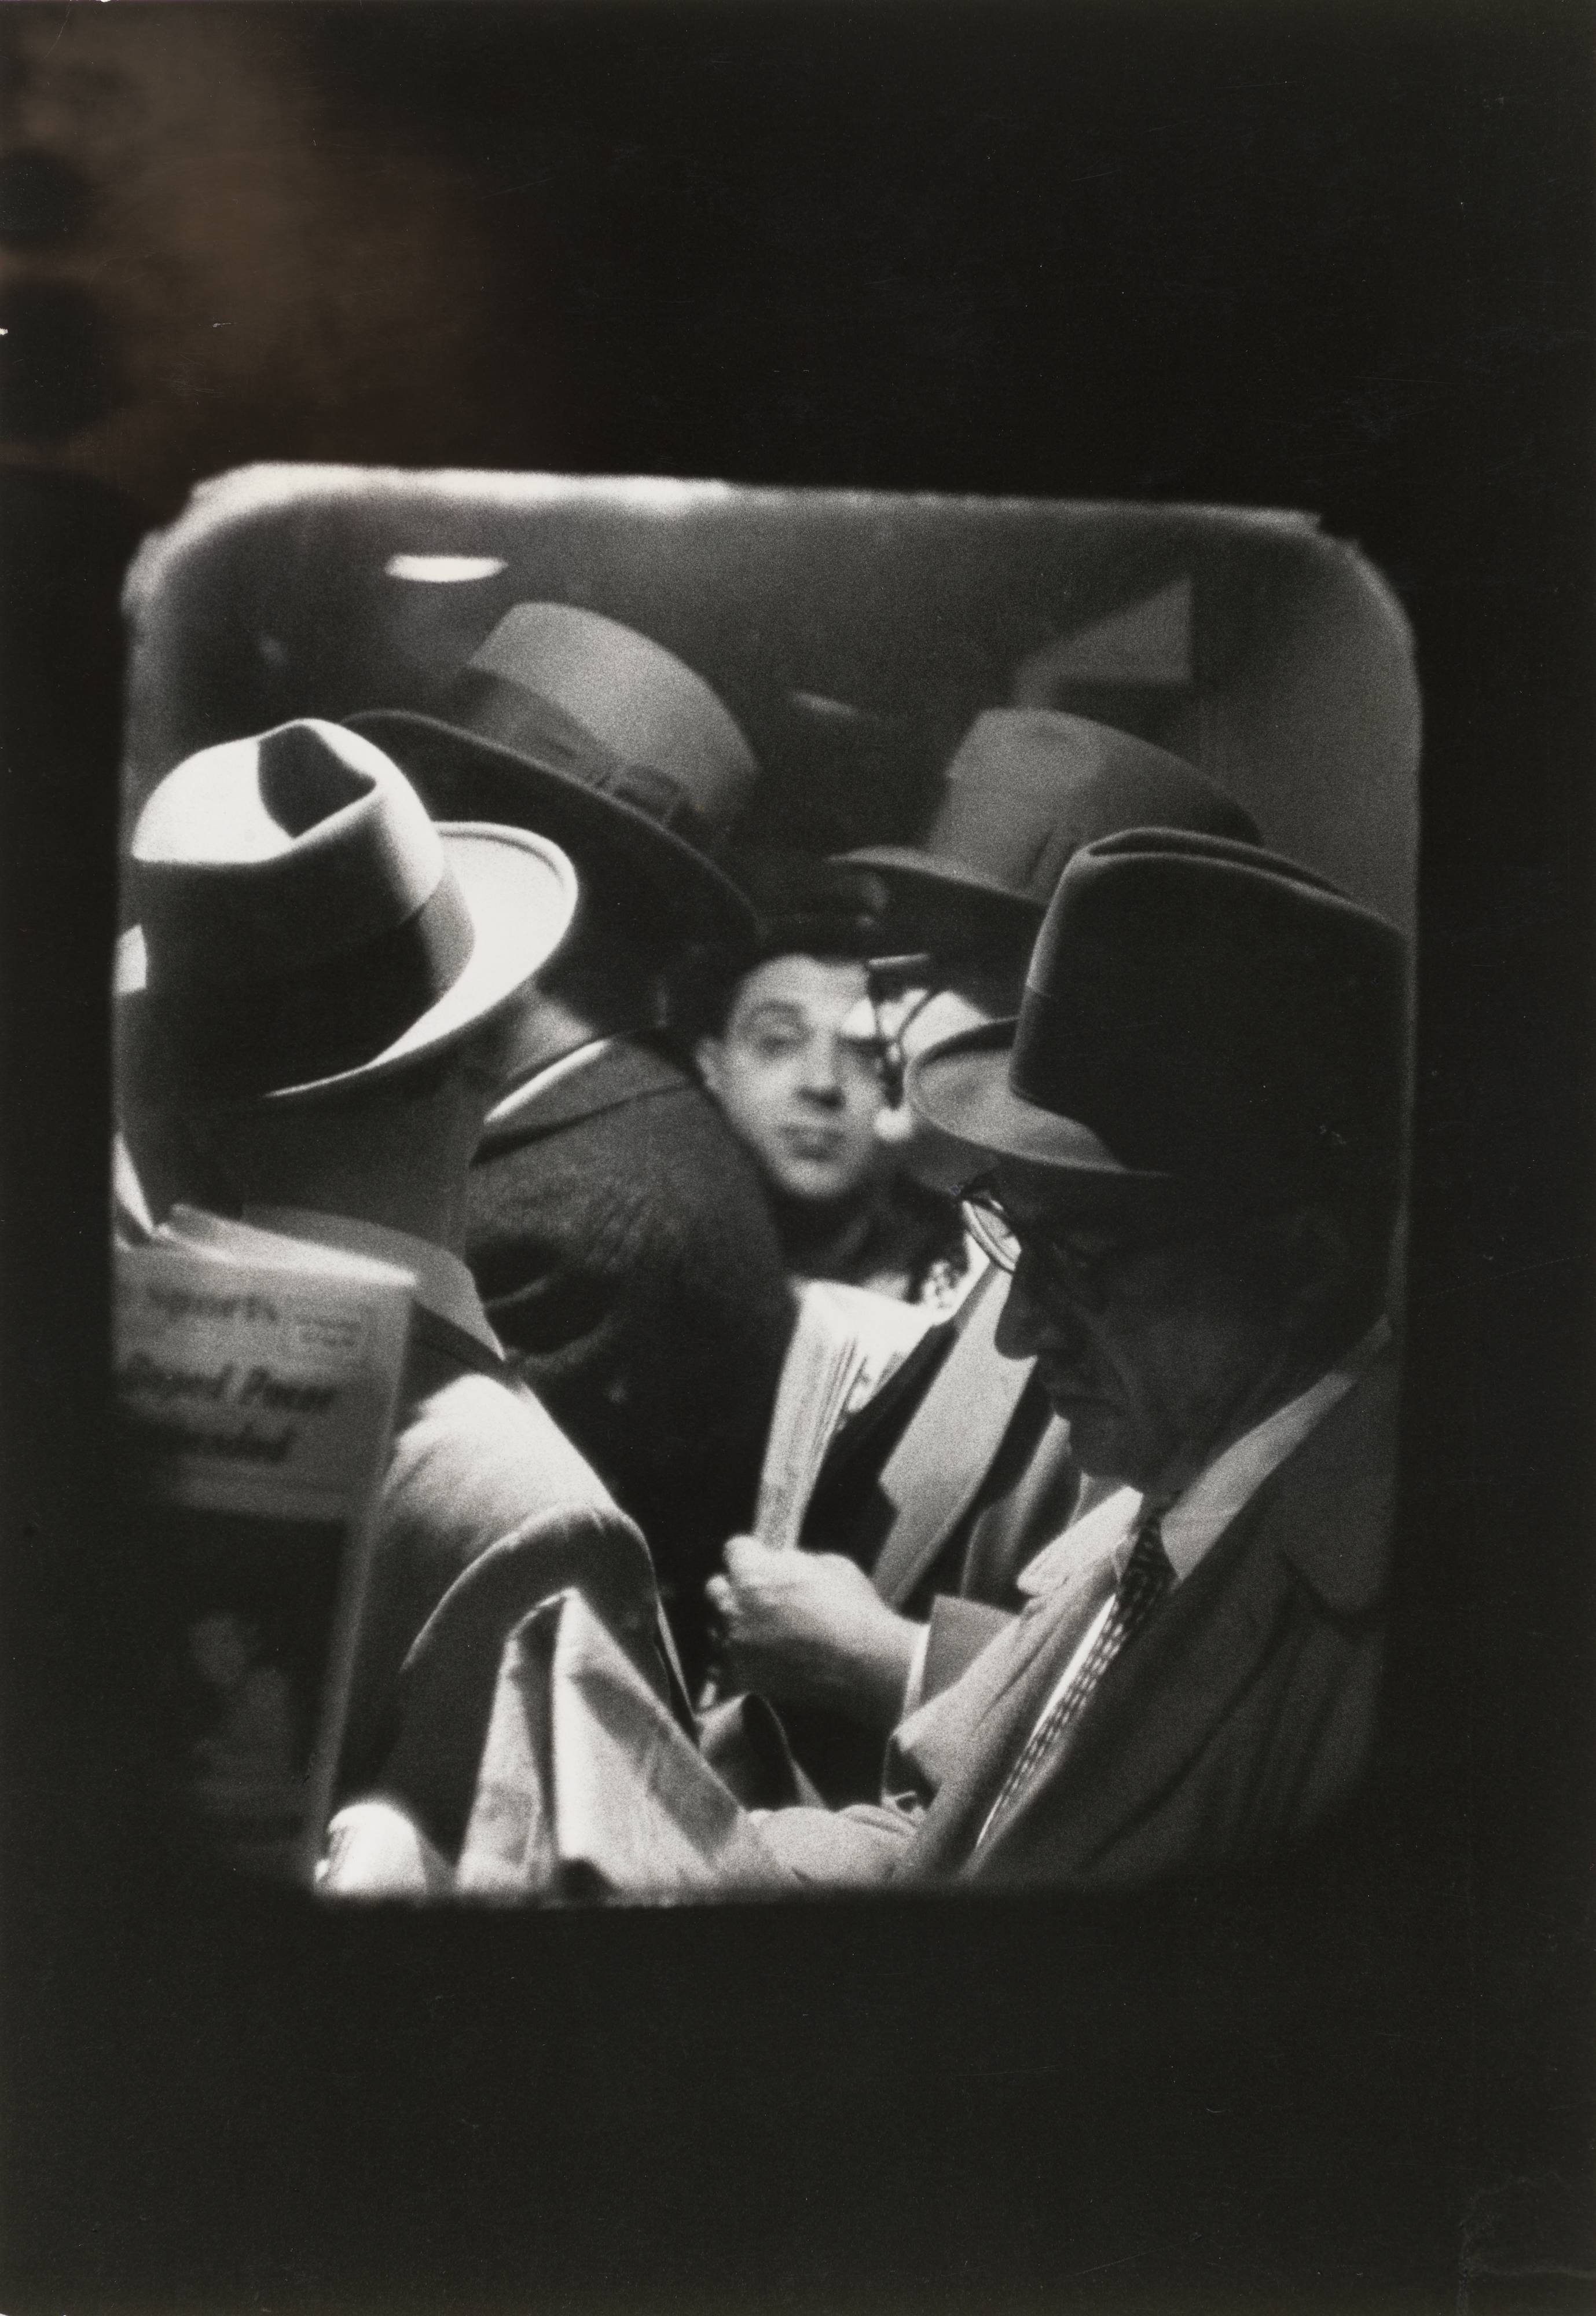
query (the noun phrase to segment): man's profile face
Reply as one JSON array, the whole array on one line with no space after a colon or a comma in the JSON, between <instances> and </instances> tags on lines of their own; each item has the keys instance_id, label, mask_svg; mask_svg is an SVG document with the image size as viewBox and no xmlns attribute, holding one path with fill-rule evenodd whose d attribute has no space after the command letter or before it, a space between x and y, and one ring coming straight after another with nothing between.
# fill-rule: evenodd
<instances>
[{"instance_id":1,"label":"man's profile face","mask_svg":"<svg viewBox=\"0 0 1596 2316\"><path fill-rule=\"evenodd\" d=\"M809 1203L839 1202L862 1192L883 1172L883 1154L874 1136L874 1123L882 1099L873 1037L859 1042L843 1032L865 994L864 967L855 961L792 954L767 960L743 977L721 1038L701 1039L696 1056L706 1084L775 1187L788 1198Z\"/></svg>"},{"instance_id":2,"label":"man's profile face","mask_svg":"<svg viewBox=\"0 0 1596 2316\"><path fill-rule=\"evenodd\" d=\"M1085 1222L1021 1169L998 1168L996 1189L1024 1249L1000 1321L997 1347L1008 1357L1032 1357L1054 1410L1068 1423L1075 1458L1090 1474L1146 1488L1183 1485L1230 1431L1237 1411L1249 1409L1261 1382L1285 1367L1291 1351L1290 1296L1283 1284L1274 1292L1260 1281L1258 1262L1239 1252L1251 1225L1245 1222L1162 1231Z\"/></svg>"}]
</instances>

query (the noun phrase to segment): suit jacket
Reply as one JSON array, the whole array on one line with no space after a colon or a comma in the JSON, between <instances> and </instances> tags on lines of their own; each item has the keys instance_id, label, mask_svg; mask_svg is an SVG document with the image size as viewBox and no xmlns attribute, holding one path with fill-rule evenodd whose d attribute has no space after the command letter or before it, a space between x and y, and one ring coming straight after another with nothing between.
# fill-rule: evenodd
<instances>
[{"instance_id":1,"label":"suit jacket","mask_svg":"<svg viewBox=\"0 0 1596 2316\"><path fill-rule=\"evenodd\" d=\"M978 1284L954 1317L932 1329L859 1416L840 1433L816 1488L803 1540L810 1548L844 1552L866 1568L883 1600L922 1621L952 1598L1011 1613L1022 1604L1015 1581L1029 1559L1068 1524L1078 1492L1079 1475L1070 1458L1067 1427L1053 1414L1031 1364L1003 1358L994 1346L1007 1282L995 1270ZM1002 1620L980 1619L982 1642Z\"/></svg>"},{"instance_id":2,"label":"suit jacket","mask_svg":"<svg viewBox=\"0 0 1596 2316\"><path fill-rule=\"evenodd\" d=\"M414 1307L392 1452L380 1494L367 1604L362 1617L340 1784L346 1792L377 1784L402 1795L445 1850L457 1847L483 1741L504 1637L536 1602L567 1586L577 1588L663 1698L680 1699L644 1540L545 1409L481 1341L419 1304Z\"/></svg>"},{"instance_id":3,"label":"suit jacket","mask_svg":"<svg viewBox=\"0 0 1596 2316\"><path fill-rule=\"evenodd\" d=\"M1089 1561L1057 1590L1042 1596L984 1652L956 1685L902 1724L893 1742L899 1780L929 1801L922 1815L873 1809L827 1819L810 1810L780 1811L765 1829L790 1865L815 1879L1046 1883L1095 1892L1127 1889L1265 1854L1301 1837L1350 1795L1366 1762L1375 1729L1395 1464L1396 1367L1388 1353L1281 1465L1106 1673L1067 1748L1042 1771L986 1844L975 1846L991 1805L1103 1596L1103 1570Z\"/></svg>"},{"instance_id":4,"label":"suit jacket","mask_svg":"<svg viewBox=\"0 0 1596 2316\"><path fill-rule=\"evenodd\" d=\"M624 1038L553 1086L497 1134L491 1127L470 1174L466 1254L488 1313L513 1365L645 1533L690 1678L698 1679L705 1656L703 1589L729 1534L750 1525L763 1451L795 1306L758 1179L713 1102L677 1064L646 1040Z\"/></svg>"}]
</instances>

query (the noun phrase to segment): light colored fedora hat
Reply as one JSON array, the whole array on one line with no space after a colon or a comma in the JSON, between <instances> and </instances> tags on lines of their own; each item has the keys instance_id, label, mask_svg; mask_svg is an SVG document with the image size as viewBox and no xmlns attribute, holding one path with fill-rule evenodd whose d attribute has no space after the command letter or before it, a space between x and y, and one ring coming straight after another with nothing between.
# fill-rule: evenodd
<instances>
[{"instance_id":1,"label":"light colored fedora hat","mask_svg":"<svg viewBox=\"0 0 1596 2316\"><path fill-rule=\"evenodd\" d=\"M119 943L116 985L119 1071L129 1096L213 1101L306 1100L387 1077L448 1051L513 1000L556 949L573 918L579 888L570 860L550 842L511 828L434 824L405 777L372 742L337 726L309 718L199 752L169 773L148 798L133 833L130 874L140 920Z\"/></svg>"},{"instance_id":2,"label":"light colored fedora hat","mask_svg":"<svg viewBox=\"0 0 1596 2316\"><path fill-rule=\"evenodd\" d=\"M1256 844L1261 834L1248 814L1224 790L1181 757L1121 730L1079 716L1044 709L993 708L981 712L948 762L939 806L919 844L864 847L839 858L882 875L900 912L957 918L962 912L979 927L1009 928L1024 938L1033 937L1072 856L1086 844L1131 827L1168 826Z\"/></svg>"},{"instance_id":3,"label":"light colored fedora hat","mask_svg":"<svg viewBox=\"0 0 1596 2316\"><path fill-rule=\"evenodd\" d=\"M673 654L629 628L582 607L541 602L518 605L507 612L442 696L436 714L372 708L347 720L392 753L436 812L531 828L570 848L584 877L625 868L661 897L682 929L747 944L753 936L753 912L716 859L758 779L758 765L738 724L710 686Z\"/></svg>"}]
</instances>

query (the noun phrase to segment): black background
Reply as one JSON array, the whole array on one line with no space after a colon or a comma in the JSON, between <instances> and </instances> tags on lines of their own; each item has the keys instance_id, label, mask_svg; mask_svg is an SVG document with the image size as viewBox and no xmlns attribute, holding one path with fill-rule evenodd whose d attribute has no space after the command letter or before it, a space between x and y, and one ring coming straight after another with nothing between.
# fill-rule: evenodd
<instances>
[{"instance_id":1,"label":"black background","mask_svg":"<svg viewBox=\"0 0 1596 2316\"><path fill-rule=\"evenodd\" d=\"M1414 623L1425 703L1421 1006L1400 1598L1382 1772L1359 1821L1288 1884L1086 1911L1050 1900L415 1922L239 1902L155 1839L134 1709L138 1607L104 1512L102 1201L105 932L115 755L108 610L120 552L62 546L91 493L13 478L5 569L6 2309L1405 2306L1467 2311L1587 2305L1591 2240L1591 11L1550 5L433 7L315 13L316 65L352 117L446 155L494 205L502 282L535 250L539 355L555 380L530 441L437 413L437 462L558 465L757 480L1306 506L1389 575Z\"/></svg>"}]
</instances>

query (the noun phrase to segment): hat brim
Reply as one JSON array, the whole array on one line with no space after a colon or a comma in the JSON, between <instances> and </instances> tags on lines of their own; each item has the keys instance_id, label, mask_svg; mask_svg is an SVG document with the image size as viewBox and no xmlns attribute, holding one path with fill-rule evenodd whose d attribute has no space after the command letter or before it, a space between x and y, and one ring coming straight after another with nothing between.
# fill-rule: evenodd
<instances>
[{"instance_id":1,"label":"hat brim","mask_svg":"<svg viewBox=\"0 0 1596 2316\"><path fill-rule=\"evenodd\" d=\"M572 865L554 844L528 832L487 824L439 824L438 832L472 920L472 952L455 982L433 1005L380 1053L354 1068L332 1075L217 1100L280 1104L315 1100L395 1076L460 1044L518 997L560 946L575 915L580 889ZM146 987L146 953L141 930L135 926L120 940L115 959L118 1052L132 1083L164 1091L159 1063L160 1007ZM205 1100L205 1087L183 1084L184 1096Z\"/></svg>"},{"instance_id":2,"label":"hat brim","mask_svg":"<svg viewBox=\"0 0 1596 2316\"><path fill-rule=\"evenodd\" d=\"M969 913L974 922L1030 942L1040 927L1044 911L1040 904L1004 885L997 878L952 860L906 846L873 846L832 856L833 864L869 870L884 878L891 897L911 905L918 900L946 908L950 903Z\"/></svg>"},{"instance_id":3,"label":"hat brim","mask_svg":"<svg viewBox=\"0 0 1596 2316\"><path fill-rule=\"evenodd\" d=\"M751 950L757 935L753 906L735 884L696 847L625 801L595 789L518 750L414 710L365 710L342 721L382 747L415 784L431 811L519 827L535 813L537 833L570 848L585 875L584 855L598 848L598 862L636 871L675 923L687 932Z\"/></svg>"},{"instance_id":4,"label":"hat brim","mask_svg":"<svg viewBox=\"0 0 1596 2316\"><path fill-rule=\"evenodd\" d=\"M1015 1092L1008 1080L1009 1063L1017 1024L1013 1019L981 1025L935 1046L909 1064L905 1090L913 1110L940 1132L976 1151L1035 1168L1090 1193L1166 1195L1183 1187L1174 1175L1125 1167L1084 1123L1041 1108Z\"/></svg>"},{"instance_id":5,"label":"hat brim","mask_svg":"<svg viewBox=\"0 0 1596 2316\"><path fill-rule=\"evenodd\" d=\"M908 846L879 846L857 849L832 858L840 864L873 869L909 885L920 885L940 891L952 890L996 903L1037 924L1043 913L1042 904L1014 890L997 878L958 861Z\"/></svg>"}]
</instances>

